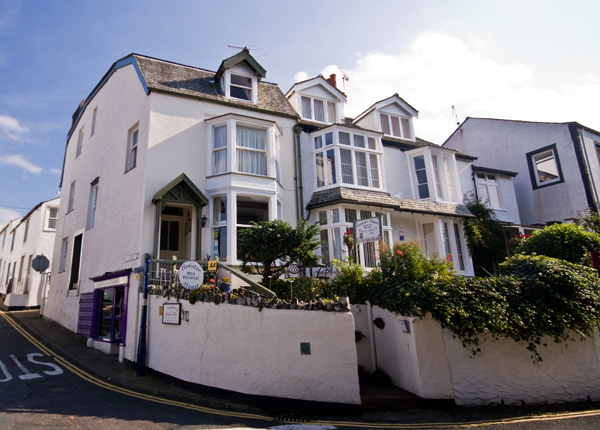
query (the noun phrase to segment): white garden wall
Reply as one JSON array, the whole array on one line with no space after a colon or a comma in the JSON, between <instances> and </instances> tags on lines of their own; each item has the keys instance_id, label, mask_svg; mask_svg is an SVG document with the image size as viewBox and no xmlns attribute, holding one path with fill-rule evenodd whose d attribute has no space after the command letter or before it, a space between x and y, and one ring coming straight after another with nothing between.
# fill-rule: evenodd
<instances>
[{"instance_id":1,"label":"white garden wall","mask_svg":"<svg viewBox=\"0 0 600 430\"><path fill-rule=\"evenodd\" d=\"M427 399L454 399L458 405L478 405L499 404L516 405L534 403L553 403L592 400L600 400L600 335L596 334L594 338L582 341L574 334L574 340L562 345L556 344L549 338L543 340L548 346L539 346L539 351L543 359L542 363L534 364L526 346L511 339L495 341L489 338L480 344L481 352L472 358L471 350L463 347L460 339L454 338L452 332L442 328L439 322L429 317L421 319L396 315L374 305L373 319L380 317L385 323L384 329L374 328L377 363L392 379L393 384ZM409 320L410 333L401 332L400 320Z\"/></svg>"},{"instance_id":2,"label":"white garden wall","mask_svg":"<svg viewBox=\"0 0 600 430\"><path fill-rule=\"evenodd\" d=\"M172 303L176 300L153 296L149 299L148 356L148 367L183 380L204 385L248 394L324 402L361 404L354 336L354 320L351 312L332 312L297 310L258 309L251 307L201 302L190 305L188 301L181 300L182 310L189 311L189 321L182 321L181 325L162 324L159 308L165 302ZM300 355L300 342L310 342L311 355Z\"/></svg>"},{"instance_id":3,"label":"white garden wall","mask_svg":"<svg viewBox=\"0 0 600 430\"><path fill-rule=\"evenodd\" d=\"M600 399L600 337L597 333L593 339L585 341L576 340L568 342L568 346L556 344L549 338L543 340L549 347L539 346L539 352L544 360L538 365L533 364L530 352L526 350L525 345L510 339L495 341L489 339L480 346L481 352L471 359L470 350L462 347L460 340L453 339L451 331L444 330L444 342L451 371L456 403L462 405L501 404L542 403L546 402L551 403L586 400L596 401Z\"/></svg>"}]
</instances>

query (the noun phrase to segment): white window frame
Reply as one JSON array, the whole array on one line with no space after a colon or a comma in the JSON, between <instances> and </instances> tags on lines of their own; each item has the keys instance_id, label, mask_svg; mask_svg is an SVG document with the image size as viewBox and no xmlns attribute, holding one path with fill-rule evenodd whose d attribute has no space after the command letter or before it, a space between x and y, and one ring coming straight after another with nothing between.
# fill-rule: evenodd
<instances>
[{"instance_id":1,"label":"white window frame","mask_svg":"<svg viewBox=\"0 0 600 430\"><path fill-rule=\"evenodd\" d=\"M207 158L208 170L212 175L231 174L237 174L248 175L277 180L276 172L277 164L279 164L279 151L276 151L276 144L281 134L281 131L275 122L268 121L259 119L244 117L234 114L228 114L212 122L206 121L211 126L207 127L209 146L208 144L209 155ZM237 169L238 159L237 150L261 152L265 154L266 174L242 172ZM265 130L265 150L245 147L237 145L237 126ZM227 143L225 147L215 148L215 129L226 126L227 137L226 138ZM226 151L226 167L224 171L216 171L215 154L218 151Z\"/></svg>"},{"instance_id":2,"label":"white window frame","mask_svg":"<svg viewBox=\"0 0 600 430\"><path fill-rule=\"evenodd\" d=\"M250 102L253 102L254 98L253 95L254 91L253 86L252 77L247 76L237 73L232 72L230 76L230 81L229 85L230 97ZM231 87L240 89L243 91L249 91L249 98L241 98L231 95ZM250 86L244 85L238 83L234 83L234 77L238 77L244 79L250 80Z\"/></svg>"},{"instance_id":3,"label":"white window frame","mask_svg":"<svg viewBox=\"0 0 600 430\"><path fill-rule=\"evenodd\" d=\"M127 146L126 164L125 173L126 173L136 167L137 167L138 154L139 142L139 128L137 124L128 131Z\"/></svg>"},{"instance_id":4,"label":"white window frame","mask_svg":"<svg viewBox=\"0 0 600 430\"><path fill-rule=\"evenodd\" d=\"M300 116L304 119L326 124L333 124L337 122L338 110L337 102L331 99L315 97L311 95L303 94L299 94L300 106L299 105ZM315 102L319 101L323 103L323 121L316 119L316 115ZM308 117L304 115L304 100L302 99L306 99L309 101L310 113ZM330 118L329 105L330 103L333 104L333 109L335 118Z\"/></svg>"},{"instance_id":5,"label":"white window frame","mask_svg":"<svg viewBox=\"0 0 600 430\"><path fill-rule=\"evenodd\" d=\"M76 188L76 181L73 181L70 186L70 190L68 204L68 208L67 213L73 211L74 209L75 192Z\"/></svg>"},{"instance_id":6,"label":"white window frame","mask_svg":"<svg viewBox=\"0 0 600 430\"><path fill-rule=\"evenodd\" d=\"M77 146L76 151L76 158L77 158L81 155L82 151L84 136L84 127L83 127L79 130Z\"/></svg>"},{"instance_id":7,"label":"white window frame","mask_svg":"<svg viewBox=\"0 0 600 430\"><path fill-rule=\"evenodd\" d=\"M456 169L456 162L454 154L429 148L407 151L407 155L411 173L410 177L413 185L414 198L417 200L459 202L460 186ZM421 197L419 191L419 185L415 161L416 157L423 157L427 182L429 193L429 197Z\"/></svg>"},{"instance_id":8,"label":"white window frame","mask_svg":"<svg viewBox=\"0 0 600 430\"><path fill-rule=\"evenodd\" d=\"M97 117L97 113L98 107L96 106L93 111L92 122L90 133L90 139L95 133L96 123Z\"/></svg>"},{"instance_id":9,"label":"white window frame","mask_svg":"<svg viewBox=\"0 0 600 430\"><path fill-rule=\"evenodd\" d=\"M69 241L68 237L63 239L61 243L61 252L60 257L59 272L62 272L66 270L66 265L68 253L68 245Z\"/></svg>"},{"instance_id":10,"label":"white window frame","mask_svg":"<svg viewBox=\"0 0 600 430\"><path fill-rule=\"evenodd\" d=\"M90 192L88 212L87 230L94 228L95 222L95 218L97 206L97 201L99 188L98 179L94 180L90 187Z\"/></svg>"},{"instance_id":11,"label":"white window frame","mask_svg":"<svg viewBox=\"0 0 600 430\"><path fill-rule=\"evenodd\" d=\"M424 217L425 219L417 221L417 236L420 240L423 251L426 252L426 247L424 235L424 225L428 224L432 224L434 229L433 231L435 242L435 249L429 250L428 255L436 254L442 259L447 259L449 254L447 253L448 247L451 255L451 259L455 271L461 274L469 276L473 274L472 262L469 254L462 224L460 220L453 218ZM463 264L463 268L461 271L460 262L460 256L462 256ZM444 225L447 225L447 238L444 234ZM456 230L458 230L459 236L456 238ZM459 245L462 253L459 252Z\"/></svg>"},{"instance_id":12,"label":"white window frame","mask_svg":"<svg viewBox=\"0 0 600 430\"><path fill-rule=\"evenodd\" d=\"M225 97L256 105L258 104L258 80L257 76L248 72L239 69L233 70L227 69L221 79L221 87L225 93ZM232 86L236 88L242 88L250 91L250 100L234 97L231 93L231 88ZM232 76L239 76L243 78L251 80L251 87L232 83Z\"/></svg>"},{"instance_id":13,"label":"white window frame","mask_svg":"<svg viewBox=\"0 0 600 430\"><path fill-rule=\"evenodd\" d=\"M379 191L385 191L385 179L383 163L383 151L379 136L375 136L365 133L360 133L347 129L333 127L311 134L312 161L314 168L314 188L320 190L341 186L360 189ZM344 182L344 175L342 163L342 151L350 151L350 158L352 166L352 182ZM365 162L367 185L359 184L357 157L358 152L365 154ZM319 173L320 169L317 164L317 158L323 156L323 185L319 185ZM334 162L333 167L334 172L330 172L330 163L326 162L329 151L333 151ZM348 134L350 144L340 143L340 133ZM326 144L326 136L332 133L332 144ZM377 168L373 168L372 157L374 157L378 164ZM357 146L358 138L362 138L364 146ZM375 186L374 174L376 171L379 186ZM348 166L348 162L343 165Z\"/></svg>"},{"instance_id":14,"label":"white window frame","mask_svg":"<svg viewBox=\"0 0 600 430\"><path fill-rule=\"evenodd\" d=\"M24 245L27 241L29 230L29 224L30 218L27 218L25 222L23 239L23 243Z\"/></svg>"},{"instance_id":15,"label":"white window frame","mask_svg":"<svg viewBox=\"0 0 600 430\"><path fill-rule=\"evenodd\" d=\"M502 201L502 197L500 187L499 175L494 173L488 173L484 172L476 171L477 188L477 192L482 203L489 207L493 209L503 209ZM489 195L491 195L490 190L492 188L496 188L496 192L498 197L498 205L497 207L493 205ZM486 196L482 196L480 187L484 187L486 191ZM496 179L490 179L490 177L494 177ZM484 175L484 178L479 177Z\"/></svg>"},{"instance_id":16,"label":"white window frame","mask_svg":"<svg viewBox=\"0 0 600 430\"><path fill-rule=\"evenodd\" d=\"M411 118L391 113L385 111L377 110L378 120L381 132L388 136L414 141L414 133ZM399 128L398 133L395 133L394 127L394 123L392 118L397 119ZM407 136L404 129L403 121L407 121L409 135ZM387 124L385 124L383 116L386 116ZM390 133L386 133L387 130Z\"/></svg>"},{"instance_id":17,"label":"white window frame","mask_svg":"<svg viewBox=\"0 0 600 430\"><path fill-rule=\"evenodd\" d=\"M56 231L56 224L58 221L58 212L59 208L54 206L48 206L46 209L46 213L44 223L44 230L51 231ZM50 223L51 219L55 221L55 226L54 228L50 227ZM51 213L52 209L56 211L56 217L51 217Z\"/></svg>"}]
</instances>

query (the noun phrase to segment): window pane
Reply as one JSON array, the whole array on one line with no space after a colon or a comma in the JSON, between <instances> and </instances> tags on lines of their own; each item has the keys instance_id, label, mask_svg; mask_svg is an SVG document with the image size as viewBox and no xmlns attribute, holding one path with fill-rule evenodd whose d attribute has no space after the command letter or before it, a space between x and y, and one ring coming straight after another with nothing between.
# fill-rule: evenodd
<instances>
[{"instance_id":1,"label":"window pane","mask_svg":"<svg viewBox=\"0 0 600 430\"><path fill-rule=\"evenodd\" d=\"M237 170L240 172L255 174L264 176L267 174L266 157L266 153L254 151L238 149L237 152Z\"/></svg>"},{"instance_id":2,"label":"window pane","mask_svg":"<svg viewBox=\"0 0 600 430\"><path fill-rule=\"evenodd\" d=\"M227 227L219 227L214 229L214 235L213 256L218 256L221 261L227 261Z\"/></svg>"},{"instance_id":3,"label":"window pane","mask_svg":"<svg viewBox=\"0 0 600 430\"><path fill-rule=\"evenodd\" d=\"M380 114L380 116L382 131L385 134L390 135L390 133L388 115L382 114Z\"/></svg>"},{"instance_id":4,"label":"window pane","mask_svg":"<svg viewBox=\"0 0 600 430\"><path fill-rule=\"evenodd\" d=\"M438 198L444 198L443 191L442 193L442 188L439 171L438 158L436 155L432 155L432 159L434 171L434 175L436 186Z\"/></svg>"},{"instance_id":5,"label":"window pane","mask_svg":"<svg viewBox=\"0 0 600 430\"><path fill-rule=\"evenodd\" d=\"M333 223L337 223L340 221L339 218L339 209L332 209L331 212Z\"/></svg>"},{"instance_id":6,"label":"window pane","mask_svg":"<svg viewBox=\"0 0 600 430\"><path fill-rule=\"evenodd\" d=\"M361 210L360 213L360 218L361 220L366 219L372 218L372 212L367 210Z\"/></svg>"},{"instance_id":7,"label":"window pane","mask_svg":"<svg viewBox=\"0 0 600 430\"><path fill-rule=\"evenodd\" d=\"M368 145L369 149L376 150L377 148L377 143L375 138L369 137L368 140Z\"/></svg>"},{"instance_id":8,"label":"window pane","mask_svg":"<svg viewBox=\"0 0 600 430\"><path fill-rule=\"evenodd\" d=\"M356 155L357 175L358 185L369 186L369 183L367 167L366 154L362 152L356 152L355 155Z\"/></svg>"},{"instance_id":9,"label":"window pane","mask_svg":"<svg viewBox=\"0 0 600 430\"><path fill-rule=\"evenodd\" d=\"M232 84L246 87L251 88L252 86L252 82L251 78L246 77L232 74L231 77L231 82Z\"/></svg>"},{"instance_id":10,"label":"window pane","mask_svg":"<svg viewBox=\"0 0 600 430\"><path fill-rule=\"evenodd\" d=\"M498 187L497 185L491 185L491 184L488 186L490 203L491 207L497 209L501 207L500 202Z\"/></svg>"},{"instance_id":11,"label":"window pane","mask_svg":"<svg viewBox=\"0 0 600 430\"><path fill-rule=\"evenodd\" d=\"M370 154L370 163L371 175L372 187L379 188L380 188L379 170L378 157L376 154Z\"/></svg>"},{"instance_id":12,"label":"window pane","mask_svg":"<svg viewBox=\"0 0 600 430\"><path fill-rule=\"evenodd\" d=\"M399 118L394 116L391 116L392 128L393 135L397 137L401 137L399 121Z\"/></svg>"},{"instance_id":13,"label":"window pane","mask_svg":"<svg viewBox=\"0 0 600 430\"><path fill-rule=\"evenodd\" d=\"M227 221L227 197L225 196L213 197L213 223L218 224Z\"/></svg>"},{"instance_id":14,"label":"window pane","mask_svg":"<svg viewBox=\"0 0 600 430\"><path fill-rule=\"evenodd\" d=\"M323 153L317 153L316 156L316 163L317 183L317 187L321 187L325 185L324 180L324 168Z\"/></svg>"},{"instance_id":15,"label":"window pane","mask_svg":"<svg viewBox=\"0 0 600 430\"><path fill-rule=\"evenodd\" d=\"M322 148L323 145L322 140L322 136L319 136L315 137L315 149L319 149Z\"/></svg>"},{"instance_id":16,"label":"window pane","mask_svg":"<svg viewBox=\"0 0 600 430\"><path fill-rule=\"evenodd\" d=\"M230 86L230 96L236 98L244 100L251 101L251 90L234 86Z\"/></svg>"},{"instance_id":17,"label":"window pane","mask_svg":"<svg viewBox=\"0 0 600 430\"><path fill-rule=\"evenodd\" d=\"M223 126L215 127L214 130L214 147L215 149L225 147L227 146L227 128L224 124Z\"/></svg>"},{"instance_id":18,"label":"window pane","mask_svg":"<svg viewBox=\"0 0 600 430\"><path fill-rule=\"evenodd\" d=\"M109 288L111 289L106 289L101 292L101 299L99 304L100 308L100 320L98 336L104 339L109 339L111 334L112 318L114 290L113 288Z\"/></svg>"},{"instance_id":19,"label":"window pane","mask_svg":"<svg viewBox=\"0 0 600 430\"><path fill-rule=\"evenodd\" d=\"M388 224L387 215L385 214L376 212L375 215L377 217L381 217L382 221L382 225L384 226L388 226Z\"/></svg>"},{"instance_id":20,"label":"window pane","mask_svg":"<svg viewBox=\"0 0 600 430\"><path fill-rule=\"evenodd\" d=\"M401 119L402 125L403 137L406 139L411 139L412 137L410 131L410 127L409 120L405 118L403 118Z\"/></svg>"},{"instance_id":21,"label":"window pane","mask_svg":"<svg viewBox=\"0 0 600 430\"><path fill-rule=\"evenodd\" d=\"M330 261L329 252L329 248L328 231L326 230L321 230L320 233L320 238L322 242L321 245L321 261L324 265Z\"/></svg>"},{"instance_id":22,"label":"window pane","mask_svg":"<svg viewBox=\"0 0 600 430\"><path fill-rule=\"evenodd\" d=\"M376 242L367 242L363 244L363 249L364 267L377 267L376 248Z\"/></svg>"},{"instance_id":23,"label":"window pane","mask_svg":"<svg viewBox=\"0 0 600 430\"><path fill-rule=\"evenodd\" d=\"M456 260L457 260L459 265L458 269L463 272L465 269L461 239L460 241L459 226L456 224L454 224L455 241L456 241L457 256Z\"/></svg>"},{"instance_id":24,"label":"window pane","mask_svg":"<svg viewBox=\"0 0 600 430\"><path fill-rule=\"evenodd\" d=\"M269 220L268 211L268 199L257 197L238 196L236 197L237 207L236 223L240 225L250 225L251 220L258 223Z\"/></svg>"},{"instance_id":25,"label":"window pane","mask_svg":"<svg viewBox=\"0 0 600 430\"><path fill-rule=\"evenodd\" d=\"M262 129L258 129L239 125L236 128L236 142L237 146L242 147L250 148L259 150L266 151L266 130Z\"/></svg>"},{"instance_id":26,"label":"window pane","mask_svg":"<svg viewBox=\"0 0 600 430\"><path fill-rule=\"evenodd\" d=\"M357 218L357 214L355 209L345 209L345 218L346 222L352 222L356 220Z\"/></svg>"},{"instance_id":27,"label":"window pane","mask_svg":"<svg viewBox=\"0 0 600 430\"><path fill-rule=\"evenodd\" d=\"M537 172L539 184L544 182L553 181L558 179L558 171L554 156L553 150L549 150L533 156L534 161Z\"/></svg>"},{"instance_id":28,"label":"window pane","mask_svg":"<svg viewBox=\"0 0 600 430\"><path fill-rule=\"evenodd\" d=\"M328 180L328 185L332 185L337 183L336 179L335 164L334 150L332 149L327 151L327 158Z\"/></svg>"},{"instance_id":29,"label":"window pane","mask_svg":"<svg viewBox=\"0 0 600 430\"><path fill-rule=\"evenodd\" d=\"M354 146L358 147L363 148L365 147L365 143L364 136L360 135L354 135Z\"/></svg>"},{"instance_id":30,"label":"window pane","mask_svg":"<svg viewBox=\"0 0 600 430\"><path fill-rule=\"evenodd\" d=\"M328 116L328 122L332 123L336 123L337 122L336 115L336 107L334 103L329 101L327 102Z\"/></svg>"},{"instance_id":31,"label":"window pane","mask_svg":"<svg viewBox=\"0 0 600 430\"><path fill-rule=\"evenodd\" d=\"M418 156L413 158L414 162L419 198L422 199L429 198L430 196L427 181L427 174L425 169L424 156Z\"/></svg>"},{"instance_id":32,"label":"window pane","mask_svg":"<svg viewBox=\"0 0 600 430\"><path fill-rule=\"evenodd\" d=\"M449 200L454 200L454 196L452 184L451 174L450 169L450 165L447 157L444 157L443 160L444 166L444 170L446 183L448 195L445 197Z\"/></svg>"},{"instance_id":33,"label":"window pane","mask_svg":"<svg viewBox=\"0 0 600 430\"><path fill-rule=\"evenodd\" d=\"M330 132L325 135L325 143L326 145L330 145L333 144L333 134L334 133Z\"/></svg>"},{"instance_id":34,"label":"window pane","mask_svg":"<svg viewBox=\"0 0 600 430\"><path fill-rule=\"evenodd\" d=\"M448 228L448 223L444 221L443 225L443 229L444 243L446 257L447 257L452 253L451 249L450 238Z\"/></svg>"},{"instance_id":35,"label":"window pane","mask_svg":"<svg viewBox=\"0 0 600 430\"><path fill-rule=\"evenodd\" d=\"M314 102L315 116L315 120L318 121L323 122L325 121L324 112L324 101L315 99Z\"/></svg>"},{"instance_id":36,"label":"window pane","mask_svg":"<svg viewBox=\"0 0 600 430\"><path fill-rule=\"evenodd\" d=\"M227 172L227 148L226 148L213 152L213 173L215 174Z\"/></svg>"},{"instance_id":37,"label":"window pane","mask_svg":"<svg viewBox=\"0 0 600 430\"><path fill-rule=\"evenodd\" d=\"M341 164L342 174L342 183L354 184L353 171L352 150L340 149Z\"/></svg>"},{"instance_id":38,"label":"window pane","mask_svg":"<svg viewBox=\"0 0 600 430\"><path fill-rule=\"evenodd\" d=\"M479 184L478 188L480 201L481 200L485 205L489 206L490 205L490 201L488 191L487 185L485 184Z\"/></svg>"},{"instance_id":39,"label":"window pane","mask_svg":"<svg viewBox=\"0 0 600 430\"><path fill-rule=\"evenodd\" d=\"M312 119L311 99L306 97L301 97L302 105L302 117L308 119Z\"/></svg>"},{"instance_id":40,"label":"window pane","mask_svg":"<svg viewBox=\"0 0 600 430\"><path fill-rule=\"evenodd\" d=\"M342 245L341 236L341 229L338 227L332 230L333 234L332 238L333 242L332 245L334 257L335 259L340 260L342 259L342 252L341 243Z\"/></svg>"},{"instance_id":41,"label":"window pane","mask_svg":"<svg viewBox=\"0 0 600 430\"><path fill-rule=\"evenodd\" d=\"M348 133L343 132L339 132L339 140L340 144L349 145L350 145L350 134Z\"/></svg>"},{"instance_id":42,"label":"window pane","mask_svg":"<svg viewBox=\"0 0 600 430\"><path fill-rule=\"evenodd\" d=\"M322 226L327 224L327 211L320 211L319 214L319 220Z\"/></svg>"},{"instance_id":43,"label":"window pane","mask_svg":"<svg viewBox=\"0 0 600 430\"><path fill-rule=\"evenodd\" d=\"M423 244L426 255L432 255L438 252L437 251L435 236L434 227L433 223L423 224L423 231L424 239Z\"/></svg>"}]
</instances>

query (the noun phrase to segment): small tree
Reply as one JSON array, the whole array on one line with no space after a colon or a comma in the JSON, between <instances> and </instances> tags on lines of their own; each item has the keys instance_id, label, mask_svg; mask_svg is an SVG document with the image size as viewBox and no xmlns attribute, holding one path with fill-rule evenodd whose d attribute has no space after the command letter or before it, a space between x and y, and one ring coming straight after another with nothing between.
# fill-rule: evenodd
<instances>
[{"instance_id":1,"label":"small tree","mask_svg":"<svg viewBox=\"0 0 600 430\"><path fill-rule=\"evenodd\" d=\"M238 231L238 254L245 268L250 264L256 267L257 272L263 276L263 284L269 286L269 281L274 282L286 271L288 266L293 263L298 263L302 265L313 265L318 261L318 257L313 252L322 243L317 239L320 231L320 224L311 225L302 219L294 229L289 223L279 220L271 221L258 223L252 222L252 227Z\"/></svg>"},{"instance_id":2,"label":"small tree","mask_svg":"<svg viewBox=\"0 0 600 430\"><path fill-rule=\"evenodd\" d=\"M488 207L478 200L473 201L466 201L465 205L475 217L467 219L464 223L464 228L469 250L471 254L475 268L475 274L486 276L488 274L478 268L483 267L488 273L494 273L498 264L505 258L505 241L502 230L500 221L496 217L494 210Z\"/></svg>"},{"instance_id":3,"label":"small tree","mask_svg":"<svg viewBox=\"0 0 600 430\"><path fill-rule=\"evenodd\" d=\"M584 212L578 211L577 215L579 218L579 224L587 231L596 233L600 233L600 217L597 212L588 207Z\"/></svg>"}]
</instances>

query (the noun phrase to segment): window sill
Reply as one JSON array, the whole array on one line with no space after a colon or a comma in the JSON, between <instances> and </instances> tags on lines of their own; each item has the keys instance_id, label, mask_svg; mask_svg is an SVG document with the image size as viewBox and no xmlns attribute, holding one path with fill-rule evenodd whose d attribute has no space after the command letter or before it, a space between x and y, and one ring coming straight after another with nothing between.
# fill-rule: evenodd
<instances>
[{"instance_id":1,"label":"window sill","mask_svg":"<svg viewBox=\"0 0 600 430\"><path fill-rule=\"evenodd\" d=\"M564 183L564 179L560 178L562 179L553 182L547 183L541 185L535 184L533 184L533 190L534 190L551 186L558 184Z\"/></svg>"},{"instance_id":2,"label":"window sill","mask_svg":"<svg viewBox=\"0 0 600 430\"><path fill-rule=\"evenodd\" d=\"M239 175L252 177L261 178L272 180L277 180L276 177L272 177L264 175L255 174L242 172L222 172L224 173L219 173L209 176L208 175L206 179L211 178L219 177L227 175Z\"/></svg>"},{"instance_id":3,"label":"window sill","mask_svg":"<svg viewBox=\"0 0 600 430\"><path fill-rule=\"evenodd\" d=\"M71 209L67 211L65 215L66 215L74 211L74 209Z\"/></svg>"},{"instance_id":4,"label":"window sill","mask_svg":"<svg viewBox=\"0 0 600 430\"><path fill-rule=\"evenodd\" d=\"M126 174L131 171L135 169L137 166L138 165L131 167L133 168L128 169L123 173Z\"/></svg>"}]
</instances>

